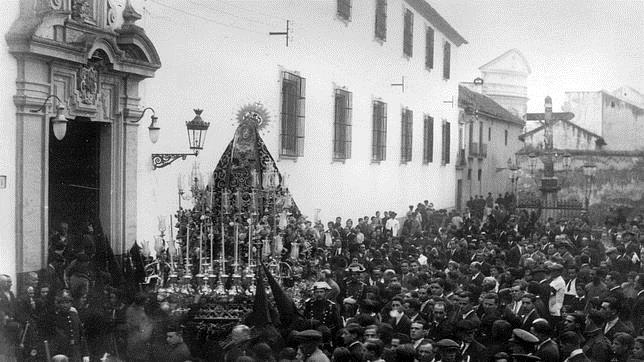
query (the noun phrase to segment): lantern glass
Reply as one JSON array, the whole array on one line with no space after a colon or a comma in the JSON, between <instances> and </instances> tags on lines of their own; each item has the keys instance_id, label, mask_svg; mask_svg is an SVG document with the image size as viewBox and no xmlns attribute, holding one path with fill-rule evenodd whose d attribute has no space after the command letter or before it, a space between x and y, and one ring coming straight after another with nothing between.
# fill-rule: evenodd
<instances>
[{"instance_id":1,"label":"lantern glass","mask_svg":"<svg viewBox=\"0 0 644 362\"><path fill-rule=\"evenodd\" d=\"M157 117L153 115L151 118L151 123L149 127L148 126L149 133L149 137L151 141L153 144L157 142L159 138L160 132L160 127L158 127L157 123L158 117Z\"/></svg>"},{"instance_id":2,"label":"lantern glass","mask_svg":"<svg viewBox=\"0 0 644 362\"><path fill-rule=\"evenodd\" d=\"M199 109L195 109L194 111L196 114L194 118L190 121L186 123L189 141L189 145L191 150L199 151L203 149L206 134L210 124L209 122L205 122L201 117L203 110Z\"/></svg>"},{"instance_id":3,"label":"lantern glass","mask_svg":"<svg viewBox=\"0 0 644 362\"><path fill-rule=\"evenodd\" d=\"M66 118L63 114L65 108L63 105L59 105L57 108L56 116L53 118L51 120L53 132L56 139L60 141L64 138L66 134L67 122L68 122Z\"/></svg>"}]
</instances>

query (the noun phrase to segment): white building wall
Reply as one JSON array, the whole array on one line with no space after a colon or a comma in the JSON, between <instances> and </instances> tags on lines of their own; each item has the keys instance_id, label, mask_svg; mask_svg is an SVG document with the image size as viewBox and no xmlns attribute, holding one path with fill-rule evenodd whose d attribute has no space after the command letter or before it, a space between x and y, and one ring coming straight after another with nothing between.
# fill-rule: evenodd
<instances>
[{"instance_id":1,"label":"white building wall","mask_svg":"<svg viewBox=\"0 0 644 362\"><path fill-rule=\"evenodd\" d=\"M567 101L566 104L566 110L572 112L575 116L571 121L579 126L597 134L602 135L602 130L603 126L602 121L602 96L601 92L566 92Z\"/></svg>"},{"instance_id":2,"label":"white building wall","mask_svg":"<svg viewBox=\"0 0 644 362\"><path fill-rule=\"evenodd\" d=\"M2 117L0 131L0 176L6 176L6 188L0 190L0 274L8 274L13 278L15 287L16 275L16 238L15 213L16 207L15 203L16 187L16 123L15 105L13 103L13 97L16 88L17 66L15 59L8 51L8 47L4 38L0 42L0 113ZM19 4L17 0L0 1L0 34L6 34L14 20L19 16ZM41 180L33 180L38 183Z\"/></svg>"},{"instance_id":3,"label":"white building wall","mask_svg":"<svg viewBox=\"0 0 644 362\"><path fill-rule=\"evenodd\" d=\"M147 17L143 25L159 51L163 64L154 79L146 81L142 94L143 104L154 107L162 127L161 138L157 144L151 145L145 132L140 132L139 163L138 232L140 240L151 240L157 229L157 215L171 215L177 208L177 175L190 172L191 161L178 161L163 169L151 171L150 152L186 152L185 123L193 117L192 108L204 108L203 119L212 122L200 160L202 172L211 172L237 127L233 115L244 104L260 100L272 115L272 123L261 133L273 157L279 158L279 122L281 69L296 72L306 79L306 131L304 156L295 160L281 159L277 166L288 175L291 190L302 212L312 218L317 208L321 209L320 216L325 221L337 216L356 218L382 210L406 211L408 206L428 198L439 208L453 207L455 198L455 165L458 130L456 105L443 102L458 99L458 85L454 80L442 80L443 43L446 39L436 28L434 58L434 69L430 72L425 69L425 27L428 23L416 12L414 19L414 55L410 60L402 56L404 2L388 1L387 40L381 44L374 40L375 6L373 2L354 2L351 21L346 23L336 18L336 2L309 2L303 7L287 2L275 2L256 8L263 13L277 14L294 22L294 34L288 48L284 46L284 38L200 26L190 19L192 26L171 26L166 18ZM353 93L352 157L344 163L332 162L333 118L333 92L336 85ZM378 164L371 163L372 101L378 97L388 106L387 160ZM408 164L400 165L400 118L402 106L414 111L413 140L413 160ZM434 162L425 166L422 162L424 112L434 117ZM449 165L441 166L441 122L444 118L451 123L451 156ZM390 85L398 82L405 76L405 91ZM458 48L452 44L452 65L458 57ZM183 43L174 39L191 39Z\"/></svg>"}]
</instances>

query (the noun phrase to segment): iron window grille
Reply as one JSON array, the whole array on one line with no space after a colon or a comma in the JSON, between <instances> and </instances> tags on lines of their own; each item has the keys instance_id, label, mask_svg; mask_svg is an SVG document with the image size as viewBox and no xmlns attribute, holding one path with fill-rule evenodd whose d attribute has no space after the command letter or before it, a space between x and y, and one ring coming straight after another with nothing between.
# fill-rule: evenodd
<instances>
[{"instance_id":1,"label":"iron window grille","mask_svg":"<svg viewBox=\"0 0 644 362\"><path fill-rule=\"evenodd\" d=\"M429 163L433 162L433 154L434 138L433 134L434 130L434 118L428 115L425 115L424 120L424 133L423 162L425 163Z\"/></svg>"},{"instance_id":2,"label":"iron window grille","mask_svg":"<svg viewBox=\"0 0 644 362\"><path fill-rule=\"evenodd\" d=\"M375 37L382 41L386 41L387 29L387 21L386 23L387 15L387 0L377 0L376 4L375 29Z\"/></svg>"},{"instance_id":3,"label":"iron window grille","mask_svg":"<svg viewBox=\"0 0 644 362\"><path fill-rule=\"evenodd\" d=\"M334 144L333 155L334 159L340 160L351 159L352 127L352 93L341 89L335 89L335 107L334 130Z\"/></svg>"},{"instance_id":4,"label":"iron window grille","mask_svg":"<svg viewBox=\"0 0 644 362\"><path fill-rule=\"evenodd\" d=\"M404 55L408 57L412 57L413 53L413 14L411 10L407 9L404 16L404 34L403 51Z\"/></svg>"},{"instance_id":5,"label":"iron window grille","mask_svg":"<svg viewBox=\"0 0 644 362\"><path fill-rule=\"evenodd\" d=\"M450 122L444 121L442 125L442 154L441 165L445 165L450 163Z\"/></svg>"},{"instance_id":6,"label":"iron window grille","mask_svg":"<svg viewBox=\"0 0 644 362\"><path fill-rule=\"evenodd\" d=\"M426 69L433 69L434 67L434 31L432 28L428 27L426 31L426 56L425 63Z\"/></svg>"},{"instance_id":7,"label":"iron window grille","mask_svg":"<svg viewBox=\"0 0 644 362\"><path fill-rule=\"evenodd\" d=\"M306 79L289 72L283 72L282 85L281 123L280 134L281 143L280 152L280 156L299 157L303 156L305 129L305 87Z\"/></svg>"},{"instance_id":8,"label":"iron window grille","mask_svg":"<svg viewBox=\"0 0 644 362\"><path fill-rule=\"evenodd\" d=\"M341 18L345 20L350 20L351 18L351 0L337 0L337 15Z\"/></svg>"},{"instance_id":9,"label":"iron window grille","mask_svg":"<svg viewBox=\"0 0 644 362\"><path fill-rule=\"evenodd\" d=\"M373 132L372 155L372 161L384 161L386 157L387 122L387 104L380 101L374 101L373 106Z\"/></svg>"},{"instance_id":10,"label":"iron window grille","mask_svg":"<svg viewBox=\"0 0 644 362\"><path fill-rule=\"evenodd\" d=\"M413 111L407 108L402 109L401 122L401 163L406 163L412 161L412 153L413 131Z\"/></svg>"},{"instance_id":11,"label":"iron window grille","mask_svg":"<svg viewBox=\"0 0 644 362\"><path fill-rule=\"evenodd\" d=\"M446 80L450 79L450 72L451 50L451 46L449 42L445 41L444 45L443 58L443 78Z\"/></svg>"}]
</instances>

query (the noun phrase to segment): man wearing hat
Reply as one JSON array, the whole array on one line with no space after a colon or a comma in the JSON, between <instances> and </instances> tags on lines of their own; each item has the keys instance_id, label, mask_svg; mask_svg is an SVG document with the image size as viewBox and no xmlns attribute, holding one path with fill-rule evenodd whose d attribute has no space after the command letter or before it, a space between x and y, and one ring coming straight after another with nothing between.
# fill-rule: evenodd
<instances>
[{"instance_id":1,"label":"man wearing hat","mask_svg":"<svg viewBox=\"0 0 644 362\"><path fill-rule=\"evenodd\" d=\"M537 343L540 342L538 338L525 330L516 328L512 330L512 336L509 341L510 343L510 349L513 353L518 354L529 354L533 352Z\"/></svg>"},{"instance_id":2,"label":"man wearing hat","mask_svg":"<svg viewBox=\"0 0 644 362\"><path fill-rule=\"evenodd\" d=\"M55 313L48 318L46 331L47 338L50 342L51 355L63 354L69 357L70 361L77 362L81 361L85 362L89 362L89 353L80 319L76 310L72 308L72 297L69 291L64 289L58 292L55 298Z\"/></svg>"},{"instance_id":3,"label":"man wearing hat","mask_svg":"<svg viewBox=\"0 0 644 362\"><path fill-rule=\"evenodd\" d=\"M182 362L192 359L191 354L189 349L183 339L183 333L182 329L180 325L176 323L171 323L166 331L166 341L168 345L167 355L166 353L162 358L161 361L174 362Z\"/></svg>"},{"instance_id":4,"label":"man wearing hat","mask_svg":"<svg viewBox=\"0 0 644 362\"><path fill-rule=\"evenodd\" d=\"M299 332L294 332L293 336L299 347L298 350L298 360L306 362L330 362L329 358L319 349L319 346L322 342L322 333L316 330L307 330Z\"/></svg>"},{"instance_id":5,"label":"man wearing hat","mask_svg":"<svg viewBox=\"0 0 644 362\"><path fill-rule=\"evenodd\" d=\"M569 331L565 332L560 336L561 350L563 356L567 356L564 362L590 362L590 360L584 353L581 347L580 342L580 337L574 331Z\"/></svg>"},{"instance_id":6,"label":"man wearing hat","mask_svg":"<svg viewBox=\"0 0 644 362\"><path fill-rule=\"evenodd\" d=\"M537 346L535 354L545 362L559 362L559 348L556 342L551 339L552 329L549 322L543 318L539 318L534 321L530 332L539 339L539 343Z\"/></svg>"},{"instance_id":7,"label":"man wearing hat","mask_svg":"<svg viewBox=\"0 0 644 362\"><path fill-rule=\"evenodd\" d=\"M360 279L360 274L366 271L363 265L356 263L352 263L345 271L349 274L345 280L345 284L343 289L341 295L343 299L349 297L353 298L355 300L360 300L364 299L364 293L366 285Z\"/></svg>"},{"instance_id":8,"label":"man wearing hat","mask_svg":"<svg viewBox=\"0 0 644 362\"><path fill-rule=\"evenodd\" d=\"M327 292L332 288L325 282L316 282L313 286L313 298L307 299L304 304L304 318L307 319L316 320L330 328L334 334L342 325L342 322L337 305L333 302L327 299Z\"/></svg>"},{"instance_id":9,"label":"man wearing hat","mask_svg":"<svg viewBox=\"0 0 644 362\"><path fill-rule=\"evenodd\" d=\"M458 362L462 360L460 352L460 347L458 343L453 340L449 339L440 339L436 344L438 351L438 355L440 356L439 361L444 362Z\"/></svg>"},{"instance_id":10,"label":"man wearing hat","mask_svg":"<svg viewBox=\"0 0 644 362\"><path fill-rule=\"evenodd\" d=\"M479 327L480 323L467 319L459 320L456 324L456 335L461 342L460 347L461 354L466 361L475 362L482 362L487 360L487 348L474 338L475 330Z\"/></svg>"}]
</instances>

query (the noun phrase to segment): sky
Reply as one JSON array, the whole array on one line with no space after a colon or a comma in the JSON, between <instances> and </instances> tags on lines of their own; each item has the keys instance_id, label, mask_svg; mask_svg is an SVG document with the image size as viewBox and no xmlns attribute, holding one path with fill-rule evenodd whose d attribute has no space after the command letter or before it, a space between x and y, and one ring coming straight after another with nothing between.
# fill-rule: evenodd
<instances>
[{"instance_id":1,"label":"sky","mask_svg":"<svg viewBox=\"0 0 644 362\"><path fill-rule=\"evenodd\" d=\"M510 49L516 48L525 56L532 70L528 80L528 112L543 112L543 99L548 95L552 97L554 110L560 110L565 98L565 91L581 91L614 90L623 85L629 85L644 94L644 0L426 0L469 42L460 47L453 74L458 81L469 82L480 75L478 68ZM133 0L150 25L164 23L168 26L210 26L220 29L223 36L228 32L242 32L253 38L269 30L278 31L284 27L284 18L278 13L272 13L265 5L266 1L281 2L308 3L313 14L317 3L336 0L267 0L257 1L235 0ZM356 4L372 0L353 0ZM297 20L294 35L297 42ZM203 17L221 22L206 21Z\"/></svg>"},{"instance_id":2,"label":"sky","mask_svg":"<svg viewBox=\"0 0 644 362\"><path fill-rule=\"evenodd\" d=\"M559 110L565 99L565 91L594 91L603 89L611 91L623 85L629 85L644 94L644 0L565 0L551 1L529 0L429 0L431 5L469 42L460 48L455 73L462 77L462 81L471 81L480 74L478 68L508 50L516 48L525 56L533 71L528 80L528 112L543 112L543 99L549 94L553 99L553 109Z\"/></svg>"}]
</instances>

